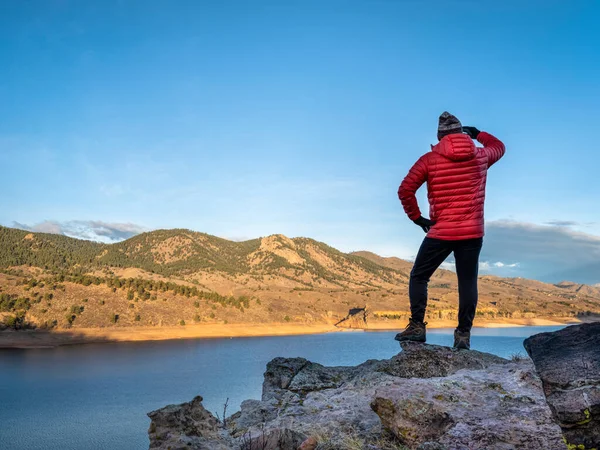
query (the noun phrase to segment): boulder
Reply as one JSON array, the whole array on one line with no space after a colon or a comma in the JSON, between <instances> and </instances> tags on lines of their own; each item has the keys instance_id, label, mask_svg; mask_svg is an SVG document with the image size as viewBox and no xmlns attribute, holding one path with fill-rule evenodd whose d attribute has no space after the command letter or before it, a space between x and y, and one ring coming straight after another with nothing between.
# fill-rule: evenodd
<instances>
[{"instance_id":1,"label":"boulder","mask_svg":"<svg viewBox=\"0 0 600 450\"><path fill-rule=\"evenodd\" d=\"M524 341L524 347L531 358L542 381L545 395L554 416L560 425L568 443L576 446L580 445L586 448L600 448L600 323L588 323L579 325L570 326L555 332L537 334Z\"/></svg>"},{"instance_id":2,"label":"boulder","mask_svg":"<svg viewBox=\"0 0 600 450\"><path fill-rule=\"evenodd\" d=\"M380 418L385 428L391 431L408 448L430 448L434 444L446 449L525 449L529 450L564 449L561 431L554 421L545 400L539 379L535 376L534 369L529 361L501 364L478 370L464 369L446 377L428 378L397 379L389 385L378 388L371 406Z\"/></svg>"},{"instance_id":3,"label":"boulder","mask_svg":"<svg viewBox=\"0 0 600 450\"><path fill-rule=\"evenodd\" d=\"M170 405L147 414L151 420L149 429L150 449L171 450L187 449L208 450L223 450L231 448L231 439L220 430L219 421L202 406L202 396L197 396L192 401L178 405Z\"/></svg>"},{"instance_id":4,"label":"boulder","mask_svg":"<svg viewBox=\"0 0 600 450\"><path fill-rule=\"evenodd\" d=\"M267 369L264 375L262 394L262 400L264 401L277 395L279 391L287 389L293 378L310 362L303 358L283 358L279 357L274 359L267 364Z\"/></svg>"}]
</instances>

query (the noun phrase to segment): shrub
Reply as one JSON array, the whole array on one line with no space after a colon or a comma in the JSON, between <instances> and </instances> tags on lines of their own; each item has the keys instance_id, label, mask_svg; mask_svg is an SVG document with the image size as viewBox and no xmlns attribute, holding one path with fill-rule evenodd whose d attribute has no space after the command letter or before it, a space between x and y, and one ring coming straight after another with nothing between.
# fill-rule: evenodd
<instances>
[{"instance_id":1,"label":"shrub","mask_svg":"<svg viewBox=\"0 0 600 450\"><path fill-rule=\"evenodd\" d=\"M119 315L117 314L113 314L112 318L111 319L112 323L117 323L119 319Z\"/></svg>"},{"instance_id":2,"label":"shrub","mask_svg":"<svg viewBox=\"0 0 600 450\"><path fill-rule=\"evenodd\" d=\"M186 325L185 321L182 319L179 323L179 325L184 326Z\"/></svg>"},{"instance_id":3,"label":"shrub","mask_svg":"<svg viewBox=\"0 0 600 450\"><path fill-rule=\"evenodd\" d=\"M194 302L194 307L198 308L200 307L200 303L197 301Z\"/></svg>"},{"instance_id":4,"label":"shrub","mask_svg":"<svg viewBox=\"0 0 600 450\"><path fill-rule=\"evenodd\" d=\"M72 305L70 311L71 314L73 315L77 315L81 314L84 310L84 306Z\"/></svg>"},{"instance_id":5,"label":"shrub","mask_svg":"<svg viewBox=\"0 0 600 450\"><path fill-rule=\"evenodd\" d=\"M288 322L292 320L291 319L290 317L286 315L284 318L284 321Z\"/></svg>"},{"instance_id":6,"label":"shrub","mask_svg":"<svg viewBox=\"0 0 600 450\"><path fill-rule=\"evenodd\" d=\"M57 320L47 320L41 324L41 328L44 329L50 329L55 328L58 324Z\"/></svg>"},{"instance_id":7,"label":"shrub","mask_svg":"<svg viewBox=\"0 0 600 450\"><path fill-rule=\"evenodd\" d=\"M9 316L4 319L4 325L15 330L22 329L26 327L25 316L25 311L20 311L14 316Z\"/></svg>"},{"instance_id":8,"label":"shrub","mask_svg":"<svg viewBox=\"0 0 600 450\"><path fill-rule=\"evenodd\" d=\"M141 321L141 317L138 313L135 317L135 321Z\"/></svg>"},{"instance_id":9,"label":"shrub","mask_svg":"<svg viewBox=\"0 0 600 450\"><path fill-rule=\"evenodd\" d=\"M196 322L200 322L201 320L201 319L200 315L197 314L195 315L193 320Z\"/></svg>"}]
</instances>

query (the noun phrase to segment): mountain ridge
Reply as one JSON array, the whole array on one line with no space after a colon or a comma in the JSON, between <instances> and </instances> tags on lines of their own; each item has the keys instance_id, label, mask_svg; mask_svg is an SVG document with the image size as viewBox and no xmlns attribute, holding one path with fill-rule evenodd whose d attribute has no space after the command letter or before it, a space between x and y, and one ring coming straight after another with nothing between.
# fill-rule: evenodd
<instances>
[{"instance_id":1,"label":"mountain ridge","mask_svg":"<svg viewBox=\"0 0 600 450\"><path fill-rule=\"evenodd\" d=\"M409 318L408 283L412 263L393 257L383 257L367 251L344 253L324 243L305 237L289 238L280 234L239 242L185 229L159 230L143 233L118 243L103 244L62 236L0 227L0 322L11 328L36 327L49 329L184 326L195 324L270 324L274 323L357 327L373 329L397 327ZM600 288L570 283L549 284L520 278L507 279L483 275L480 279L480 301L476 321L515 321L538 318L553 320L576 320L593 318L600 313ZM452 271L440 270L432 277L427 321L450 323L456 319L458 302L456 276ZM364 320L346 320L351 310L363 310Z\"/></svg>"}]
</instances>

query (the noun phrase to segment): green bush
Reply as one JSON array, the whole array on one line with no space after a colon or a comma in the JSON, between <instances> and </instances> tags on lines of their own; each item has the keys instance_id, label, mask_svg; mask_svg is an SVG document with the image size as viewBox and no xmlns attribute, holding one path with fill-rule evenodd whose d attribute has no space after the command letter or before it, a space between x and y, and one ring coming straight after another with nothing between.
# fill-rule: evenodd
<instances>
[{"instance_id":1,"label":"green bush","mask_svg":"<svg viewBox=\"0 0 600 450\"><path fill-rule=\"evenodd\" d=\"M17 330L21 329L26 328L25 315L25 311L17 312L15 316L9 316L4 319L4 325L12 329Z\"/></svg>"},{"instance_id":2,"label":"green bush","mask_svg":"<svg viewBox=\"0 0 600 450\"><path fill-rule=\"evenodd\" d=\"M182 319L179 323L179 325L184 326L186 325L185 321Z\"/></svg>"},{"instance_id":3,"label":"green bush","mask_svg":"<svg viewBox=\"0 0 600 450\"><path fill-rule=\"evenodd\" d=\"M72 305L70 311L71 314L73 315L77 315L81 314L84 310L84 306Z\"/></svg>"}]
</instances>

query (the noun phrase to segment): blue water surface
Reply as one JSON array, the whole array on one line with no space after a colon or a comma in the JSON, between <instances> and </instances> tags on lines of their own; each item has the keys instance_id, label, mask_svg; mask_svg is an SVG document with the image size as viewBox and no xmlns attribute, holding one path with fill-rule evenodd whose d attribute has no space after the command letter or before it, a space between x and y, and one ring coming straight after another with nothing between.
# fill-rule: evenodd
<instances>
[{"instance_id":1,"label":"blue water surface","mask_svg":"<svg viewBox=\"0 0 600 450\"><path fill-rule=\"evenodd\" d=\"M229 398L228 414L235 412L243 399L260 399L263 375L267 362L276 356L293 357L300 356L325 365L356 365L368 359L390 358L399 351L398 343L393 340L395 332L345 332L300 336L182 340L135 343L111 343L68 346L51 349L0 349L0 449L52 450L115 449L148 449L147 429L150 423L145 413L166 405L188 401L197 395L203 395L206 409L222 415L223 403ZM472 348L506 357L516 353L525 354L522 344L525 337L541 332L558 330L563 327L480 328L473 330ZM452 329L434 329L428 331L428 344L452 345Z\"/></svg>"}]
</instances>

